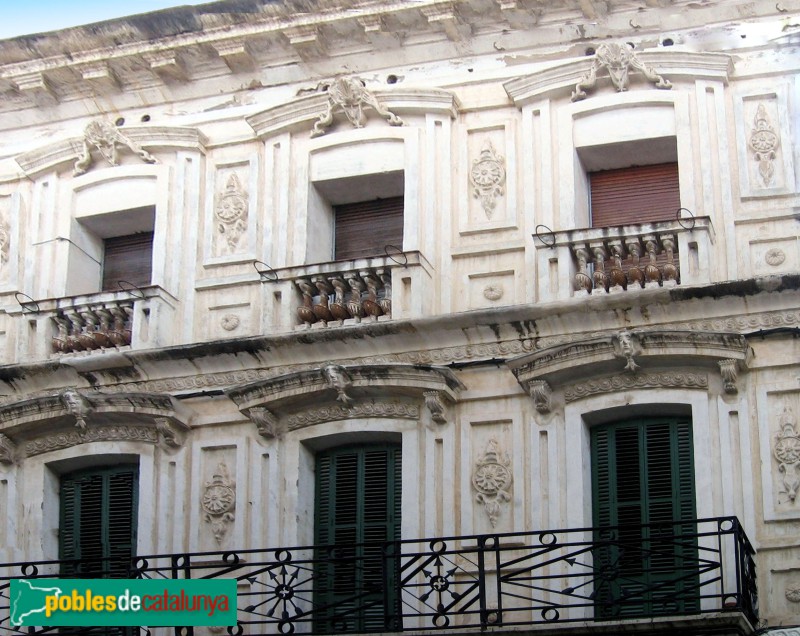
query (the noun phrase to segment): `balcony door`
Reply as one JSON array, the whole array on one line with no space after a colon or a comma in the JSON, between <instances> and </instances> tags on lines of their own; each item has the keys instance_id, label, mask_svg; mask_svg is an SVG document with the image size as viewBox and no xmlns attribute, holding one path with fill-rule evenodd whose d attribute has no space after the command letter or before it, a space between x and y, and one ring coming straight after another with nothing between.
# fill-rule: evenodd
<instances>
[{"instance_id":1,"label":"balcony door","mask_svg":"<svg viewBox=\"0 0 800 636\"><path fill-rule=\"evenodd\" d=\"M66 562L61 565L61 576L69 578L124 578L128 576L130 561L135 552L137 523L138 465L119 465L79 471L63 475L60 484L59 558Z\"/></svg>"},{"instance_id":2,"label":"balcony door","mask_svg":"<svg viewBox=\"0 0 800 636\"><path fill-rule=\"evenodd\" d=\"M603 618L680 614L691 613L699 609L697 594L698 570L695 530L695 495L691 420L672 417L628 420L592 427L591 434L593 485L593 521L596 528L595 577L596 617Z\"/></svg>"},{"instance_id":3,"label":"balcony door","mask_svg":"<svg viewBox=\"0 0 800 636\"><path fill-rule=\"evenodd\" d=\"M396 587L399 573L395 561L389 557L392 542L400 539L401 483L401 450L399 445L363 445L337 448L319 453L316 458L316 505L315 524L316 564L314 593L315 617L315 632L347 632L381 631L396 625L399 603Z\"/></svg>"}]
</instances>

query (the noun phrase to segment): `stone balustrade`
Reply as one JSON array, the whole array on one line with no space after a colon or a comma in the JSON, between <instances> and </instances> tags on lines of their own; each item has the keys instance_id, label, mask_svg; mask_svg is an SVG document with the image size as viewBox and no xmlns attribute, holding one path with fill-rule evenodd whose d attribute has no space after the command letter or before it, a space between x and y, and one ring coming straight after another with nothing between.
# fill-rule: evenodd
<instances>
[{"instance_id":1,"label":"stone balustrade","mask_svg":"<svg viewBox=\"0 0 800 636\"><path fill-rule=\"evenodd\" d=\"M391 317L392 295L391 273L389 267L370 267L357 270L317 274L297 279L293 282L302 295L302 305L297 308L297 316L301 323L308 325L322 323L325 327L329 324L343 324L347 321L355 322Z\"/></svg>"},{"instance_id":2,"label":"stone balustrade","mask_svg":"<svg viewBox=\"0 0 800 636\"><path fill-rule=\"evenodd\" d=\"M713 281L712 247L714 243L714 230L708 217L694 217L685 219L610 227L575 229L534 234L540 276L537 281L538 297L543 301L595 294L615 293L683 284L701 284Z\"/></svg>"},{"instance_id":3,"label":"stone balustrade","mask_svg":"<svg viewBox=\"0 0 800 636\"><path fill-rule=\"evenodd\" d=\"M133 311L133 300L110 300L97 304L78 305L60 309L52 319L56 325L56 334L52 340L53 351L57 353L68 353L126 346L131 345Z\"/></svg>"}]
</instances>

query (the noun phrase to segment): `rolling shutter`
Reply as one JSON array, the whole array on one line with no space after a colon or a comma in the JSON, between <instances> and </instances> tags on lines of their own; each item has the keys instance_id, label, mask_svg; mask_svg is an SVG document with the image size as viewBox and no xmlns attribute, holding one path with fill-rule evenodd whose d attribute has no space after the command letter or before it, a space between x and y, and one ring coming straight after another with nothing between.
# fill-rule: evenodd
<instances>
[{"instance_id":1,"label":"rolling shutter","mask_svg":"<svg viewBox=\"0 0 800 636\"><path fill-rule=\"evenodd\" d=\"M151 286L152 274L153 232L144 232L131 235L104 239L105 252L104 256L102 290L118 290L118 281L125 281L139 287Z\"/></svg>"},{"instance_id":2,"label":"rolling shutter","mask_svg":"<svg viewBox=\"0 0 800 636\"><path fill-rule=\"evenodd\" d=\"M696 552L694 538L682 542L675 537L695 534L695 496L691 422L685 419L633 420L592 428L593 505L594 525L599 528L596 539L600 542L613 539L594 554L601 566L619 572L617 577L602 584L596 592L598 617L691 612L698 608L698 600L691 591L695 584ZM601 529L609 526L619 527L612 533ZM613 606L618 600L624 600L619 606Z\"/></svg>"},{"instance_id":3,"label":"rolling shutter","mask_svg":"<svg viewBox=\"0 0 800 636\"><path fill-rule=\"evenodd\" d=\"M388 198L337 206L334 207L335 221L334 260L350 260L384 255L386 245L394 245L402 250L403 234L403 219L404 201L403 197Z\"/></svg>"},{"instance_id":4,"label":"rolling shutter","mask_svg":"<svg viewBox=\"0 0 800 636\"><path fill-rule=\"evenodd\" d=\"M60 560L76 560L62 565L61 575L76 578L123 578L127 575L131 557L135 553L136 533L136 511L138 470L136 466L123 465L114 467L72 473L62 477L60 497L59 556Z\"/></svg>"},{"instance_id":5,"label":"rolling shutter","mask_svg":"<svg viewBox=\"0 0 800 636\"><path fill-rule=\"evenodd\" d=\"M398 575L397 568L387 561L384 554L387 544L400 538L401 471L401 452L398 446L370 446L335 449L318 454L316 462L316 493L315 542L318 546L315 576L314 602L316 609L315 630L320 632L343 631L383 631L398 613L399 598L395 591Z\"/></svg>"},{"instance_id":6,"label":"rolling shutter","mask_svg":"<svg viewBox=\"0 0 800 636\"><path fill-rule=\"evenodd\" d=\"M634 224L675 219L680 205L680 194L677 162L644 166L641 166L590 173L591 209L592 227L603 227Z\"/></svg>"}]
</instances>

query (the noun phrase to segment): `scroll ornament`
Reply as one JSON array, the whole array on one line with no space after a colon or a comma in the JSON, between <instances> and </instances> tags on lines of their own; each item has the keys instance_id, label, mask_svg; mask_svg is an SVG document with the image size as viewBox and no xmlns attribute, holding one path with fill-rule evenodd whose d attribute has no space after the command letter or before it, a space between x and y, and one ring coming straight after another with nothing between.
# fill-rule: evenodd
<instances>
[{"instance_id":1,"label":"scroll ornament","mask_svg":"<svg viewBox=\"0 0 800 636\"><path fill-rule=\"evenodd\" d=\"M73 176L78 176L86 173L93 163L92 149L96 149L111 166L118 166L119 146L127 147L133 153L137 155L146 163L156 163L156 158L146 151L107 121L92 121L85 127L82 151L73 168Z\"/></svg>"},{"instance_id":2,"label":"scroll ornament","mask_svg":"<svg viewBox=\"0 0 800 636\"><path fill-rule=\"evenodd\" d=\"M392 126L403 126L403 120L383 106L371 92L366 89L364 81L355 77L343 77L335 79L327 88L328 101L325 109L319 116L312 129L311 136L313 138L323 135L333 122L333 116L336 111L341 111L352 125L356 128L362 128L366 120L364 109L371 108Z\"/></svg>"},{"instance_id":3,"label":"scroll ornament","mask_svg":"<svg viewBox=\"0 0 800 636\"><path fill-rule=\"evenodd\" d=\"M210 481L206 482L201 501L202 508L204 512L204 520L211 525L212 533L217 543L221 544L228 530L228 525L236 521L234 516L236 494L235 489L235 484L230 478L228 468L224 462L220 462L217 467Z\"/></svg>"},{"instance_id":4,"label":"scroll ornament","mask_svg":"<svg viewBox=\"0 0 800 636\"><path fill-rule=\"evenodd\" d=\"M496 526L498 518L501 512L501 505L511 500L510 490L513 480L511 469L511 461L507 453L501 453L496 439L490 439L483 454L477 461L473 472L472 483L477 493L475 498L477 502L483 504L492 527Z\"/></svg>"}]
</instances>

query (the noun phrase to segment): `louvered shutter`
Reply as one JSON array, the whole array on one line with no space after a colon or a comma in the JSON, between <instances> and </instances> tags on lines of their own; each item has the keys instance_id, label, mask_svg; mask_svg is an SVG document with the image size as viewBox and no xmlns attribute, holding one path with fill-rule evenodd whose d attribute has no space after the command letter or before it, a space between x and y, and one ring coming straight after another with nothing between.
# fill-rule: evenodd
<instances>
[{"instance_id":1,"label":"louvered shutter","mask_svg":"<svg viewBox=\"0 0 800 636\"><path fill-rule=\"evenodd\" d=\"M316 492L315 541L317 545L314 599L316 609L315 626L316 631L381 631L397 615L399 598L395 591L398 574L396 565L387 561L384 554L387 544L399 539L401 494L401 456L399 447L382 445L340 448L318 454L316 461Z\"/></svg>"},{"instance_id":2,"label":"louvered shutter","mask_svg":"<svg viewBox=\"0 0 800 636\"><path fill-rule=\"evenodd\" d=\"M675 219L680 205L678 163L660 164L602 171L590 173L591 211L592 227L603 227L669 220Z\"/></svg>"},{"instance_id":3,"label":"louvered shutter","mask_svg":"<svg viewBox=\"0 0 800 636\"><path fill-rule=\"evenodd\" d=\"M153 232L144 232L131 235L105 239L104 244L103 278L102 285L102 290L119 290L118 281L125 281L139 287L150 286L152 278Z\"/></svg>"},{"instance_id":4,"label":"louvered shutter","mask_svg":"<svg viewBox=\"0 0 800 636\"><path fill-rule=\"evenodd\" d=\"M597 531L597 542L613 538L594 554L601 566L619 569L618 579L602 583L596 593L598 617L689 612L698 609L698 600L691 590L695 584L696 550L694 539L685 541L675 540L675 535L694 535L695 499L691 422L672 418L621 422L592 428L593 504L594 523L596 527L618 526L614 536L602 530ZM612 607L612 602L629 596L639 600Z\"/></svg>"},{"instance_id":5,"label":"louvered shutter","mask_svg":"<svg viewBox=\"0 0 800 636\"><path fill-rule=\"evenodd\" d=\"M62 575L77 578L125 577L135 550L136 528L137 466L122 466L78 472L67 475L61 478L59 545L61 560L75 560L62 565Z\"/></svg>"},{"instance_id":6,"label":"louvered shutter","mask_svg":"<svg viewBox=\"0 0 800 636\"><path fill-rule=\"evenodd\" d=\"M335 221L334 260L347 260L384 255L386 246L392 245L402 250L403 234L403 221L404 201L403 197L394 197L337 206L334 207Z\"/></svg>"}]
</instances>

